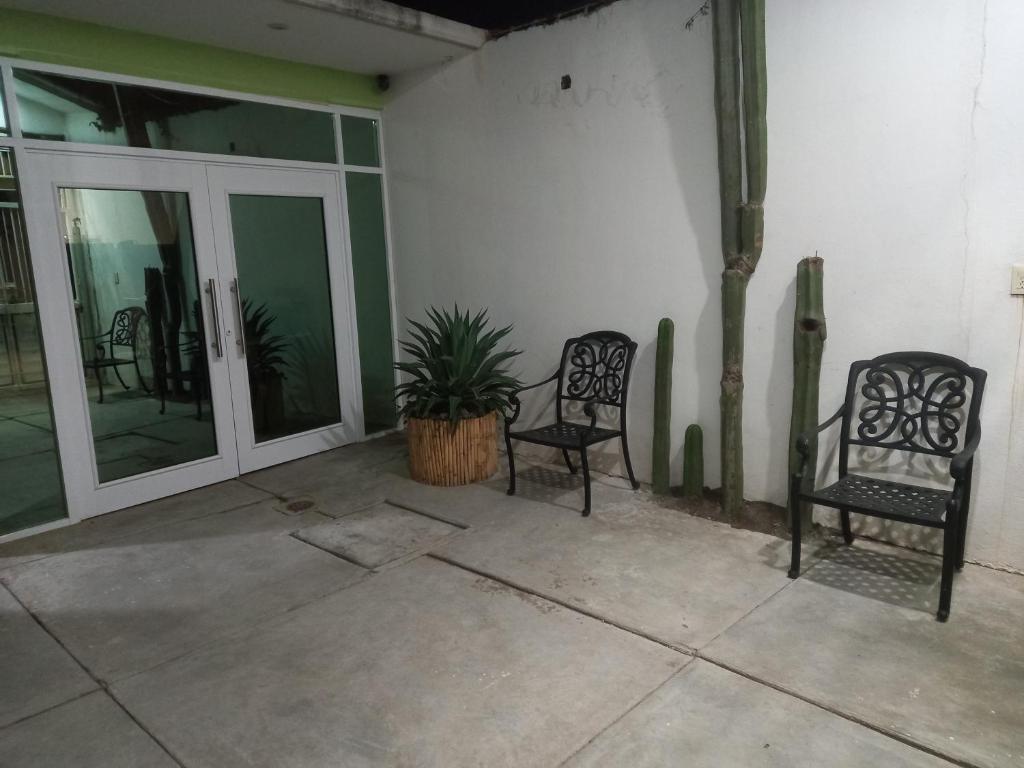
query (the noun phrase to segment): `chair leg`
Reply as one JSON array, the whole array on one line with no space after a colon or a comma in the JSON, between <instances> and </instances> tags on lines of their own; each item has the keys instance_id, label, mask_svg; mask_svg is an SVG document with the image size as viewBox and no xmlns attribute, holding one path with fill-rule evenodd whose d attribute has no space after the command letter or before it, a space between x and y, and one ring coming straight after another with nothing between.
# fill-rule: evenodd
<instances>
[{"instance_id":1,"label":"chair leg","mask_svg":"<svg viewBox=\"0 0 1024 768\"><path fill-rule=\"evenodd\" d=\"M796 579L800 574L801 551L801 524L799 492L799 479L795 476L791 481L790 504L791 526L791 565L787 575L792 579Z\"/></svg>"},{"instance_id":2,"label":"chair leg","mask_svg":"<svg viewBox=\"0 0 1024 768\"><path fill-rule=\"evenodd\" d=\"M969 496L965 500L963 508L960 514L958 529L958 534L956 568L959 571L963 569L965 558L965 549L969 508ZM967 493L969 494L969 486Z\"/></svg>"},{"instance_id":3,"label":"chair leg","mask_svg":"<svg viewBox=\"0 0 1024 768\"><path fill-rule=\"evenodd\" d=\"M509 468L509 486L506 492L509 495L514 495L516 491L516 474L514 456L511 439L506 428L505 435L506 450Z\"/></svg>"},{"instance_id":4,"label":"chair leg","mask_svg":"<svg viewBox=\"0 0 1024 768\"><path fill-rule=\"evenodd\" d=\"M118 364L111 367L114 372L116 377L122 386L125 390L129 390L130 388L126 383L120 373Z\"/></svg>"},{"instance_id":5,"label":"chair leg","mask_svg":"<svg viewBox=\"0 0 1024 768\"><path fill-rule=\"evenodd\" d=\"M589 516L591 511L591 484L587 452L586 446L581 446L580 452L581 456L581 463L584 479L585 504L582 514L585 517Z\"/></svg>"},{"instance_id":6,"label":"chair leg","mask_svg":"<svg viewBox=\"0 0 1024 768\"><path fill-rule=\"evenodd\" d=\"M943 553L939 603L937 614L938 621L943 622L947 621L950 611L954 571L959 548L959 517L951 508L947 513L947 519L943 537Z\"/></svg>"},{"instance_id":7,"label":"chair leg","mask_svg":"<svg viewBox=\"0 0 1024 768\"><path fill-rule=\"evenodd\" d=\"M133 362L136 372L138 381L140 386L148 396L153 393L145 382L140 369L137 358Z\"/></svg>"},{"instance_id":8,"label":"chair leg","mask_svg":"<svg viewBox=\"0 0 1024 768\"><path fill-rule=\"evenodd\" d=\"M840 512L841 523L843 539L847 545L852 545L855 539L851 529L850 512L846 509L841 509Z\"/></svg>"},{"instance_id":9,"label":"chair leg","mask_svg":"<svg viewBox=\"0 0 1024 768\"><path fill-rule=\"evenodd\" d=\"M638 489L640 484L636 479L634 473L631 463L628 447L628 442L624 431L621 438L623 457L631 485L634 490Z\"/></svg>"},{"instance_id":10,"label":"chair leg","mask_svg":"<svg viewBox=\"0 0 1024 768\"><path fill-rule=\"evenodd\" d=\"M567 467L571 474L576 474L578 470L573 464L569 455L569 453L566 449L562 449L562 455L565 463Z\"/></svg>"},{"instance_id":11,"label":"chair leg","mask_svg":"<svg viewBox=\"0 0 1024 768\"><path fill-rule=\"evenodd\" d=\"M103 405L104 401L104 395L103 382L102 375L100 369L97 367L93 369L95 378L96 378L98 386L98 403Z\"/></svg>"}]
</instances>

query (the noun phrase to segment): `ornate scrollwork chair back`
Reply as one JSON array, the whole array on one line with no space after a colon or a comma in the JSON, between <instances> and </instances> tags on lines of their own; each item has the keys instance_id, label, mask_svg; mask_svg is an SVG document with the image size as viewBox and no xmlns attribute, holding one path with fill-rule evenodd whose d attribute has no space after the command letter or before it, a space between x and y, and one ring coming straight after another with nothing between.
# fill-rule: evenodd
<instances>
[{"instance_id":1,"label":"ornate scrollwork chair back","mask_svg":"<svg viewBox=\"0 0 1024 768\"><path fill-rule=\"evenodd\" d=\"M852 405L845 417L842 442L853 445L953 458L969 440L977 423L985 373L955 358L931 353L896 353L856 362L851 366L846 401ZM842 467L848 467L848 452L839 457Z\"/></svg>"}]
</instances>

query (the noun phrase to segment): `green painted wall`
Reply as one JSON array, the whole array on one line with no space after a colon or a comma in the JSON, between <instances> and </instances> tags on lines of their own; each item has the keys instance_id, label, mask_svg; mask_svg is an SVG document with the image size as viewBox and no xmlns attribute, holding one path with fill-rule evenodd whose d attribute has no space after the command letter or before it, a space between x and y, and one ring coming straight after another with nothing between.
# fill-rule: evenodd
<instances>
[{"instance_id":1,"label":"green painted wall","mask_svg":"<svg viewBox=\"0 0 1024 768\"><path fill-rule=\"evenodd\" d=\"M384 103L372 76L290 62L193 43L28 12L0 8L0 55L56 64L100 70L108 72L312 102L378 108Z\"/></svg>"}]
</instances>

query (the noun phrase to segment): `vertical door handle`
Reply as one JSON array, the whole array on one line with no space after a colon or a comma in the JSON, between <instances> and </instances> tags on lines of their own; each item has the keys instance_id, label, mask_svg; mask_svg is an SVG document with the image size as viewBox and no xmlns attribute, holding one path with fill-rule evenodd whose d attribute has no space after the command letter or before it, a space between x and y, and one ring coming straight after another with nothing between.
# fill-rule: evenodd
<instances>
[{"instance_id":1,"label":"vertical door handle","mask_svg":"<svg viewBox=\"0 0 1024 768\"><path fill-rule=\"evenodd\" d=\"M236 344L241 351L242 355L246 355L245 331L243 305L240 291L238 278L237 277L232 280L230 290L234 296L234 302L237 315L238 329L238 333L236 339Z\"/></svg>"},{"instance_id":2,"label":"vertical door handle","mask_svg":"<svg viewBox=\"0 0 1024 768\"><path fill-rule=\"evenodd\" d=\"M207 286L206 291L210 298L210 303L212 314L213 325L212 332L213 340L210 347L216 352L218 358L223 358L223 349L219 311L215 279L211 278L207 282Z\"/></svg>"}]
</instances>

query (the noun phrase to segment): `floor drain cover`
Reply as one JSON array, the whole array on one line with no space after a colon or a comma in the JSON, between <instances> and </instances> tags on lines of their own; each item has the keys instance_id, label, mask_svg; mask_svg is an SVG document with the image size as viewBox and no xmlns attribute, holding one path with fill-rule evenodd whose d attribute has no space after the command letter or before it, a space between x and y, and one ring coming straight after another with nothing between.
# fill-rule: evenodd
<instances>
[{"instance_id":1,"label":"floor drain cover","mask_svg":"<svg viewBox=\"0 0 1024 768\"><path fill-rule=\"evenodd\" d=\"M313 507L315 503L311 500L298 500L287 504L286 509L290 512L303 512Z\"/></svg>"}]
</instances>

